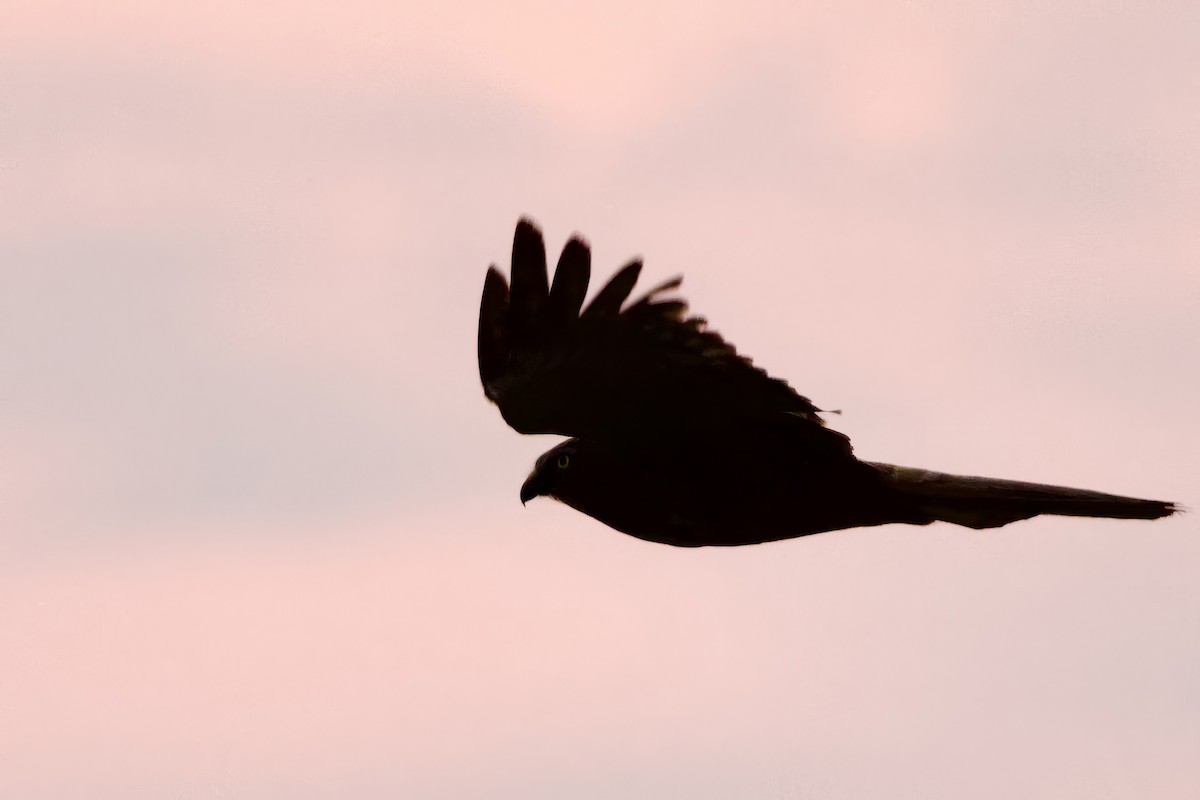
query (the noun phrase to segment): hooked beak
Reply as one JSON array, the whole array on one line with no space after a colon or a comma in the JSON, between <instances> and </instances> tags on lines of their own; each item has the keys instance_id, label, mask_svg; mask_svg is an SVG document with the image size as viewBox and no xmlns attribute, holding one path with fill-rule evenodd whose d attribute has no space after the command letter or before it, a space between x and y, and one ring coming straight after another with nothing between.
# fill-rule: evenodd
<instances>
[{"instance_id":1,"label":"hooked beak","mask_svg":"<svg viewBox=\"0 0 1200 800\"><path fill-rule=\"evenodd\" d=\"M543 480L535 470L527 479L522 486L520 492L520 499L523 505L532 499L543 494L545 488Z\"/></svg>"}]
</instances>

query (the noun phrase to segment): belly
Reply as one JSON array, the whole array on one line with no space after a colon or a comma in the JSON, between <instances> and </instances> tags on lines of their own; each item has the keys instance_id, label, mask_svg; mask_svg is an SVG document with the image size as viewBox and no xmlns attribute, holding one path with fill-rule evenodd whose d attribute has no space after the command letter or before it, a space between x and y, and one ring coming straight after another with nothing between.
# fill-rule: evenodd
<instances>
[{"instance_id":1,"label":"belly","mask_svg":"<svg viewBox=\"0 0 1200 800\"><path fill-rule=\"evenodd\" d=\"M734 546L769 542L835 530L907 520L878 473L868 465L855 461L836 465L774 464L771 469L751 468L739 462L677 465L642 465L637 478L590 501L587 507L570 503L579 510L617 530L640 539L677 546Z\"/></svg>"}]
</instances>

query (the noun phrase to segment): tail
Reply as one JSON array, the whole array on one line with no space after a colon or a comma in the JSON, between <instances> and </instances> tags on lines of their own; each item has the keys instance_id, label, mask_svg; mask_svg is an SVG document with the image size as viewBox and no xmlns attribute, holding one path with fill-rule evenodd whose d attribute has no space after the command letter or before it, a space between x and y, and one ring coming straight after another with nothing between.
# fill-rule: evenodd
<instances>
[{"instance_id":1,"label":"tail","mask_svg":"<svg viewBox=\"0 0 1200 800\"><path fill-rule=\"evenodd\" d=\"M962 476L884 464L871 464L886 476L893 487L921 513L936 521L942 521L977 529L994 528L1043 514L1126 519L1156 519L1173 514L1180 510L1174 503L1125 497L1086 490L1007 480Z\"/></svg>"}]
</instances>

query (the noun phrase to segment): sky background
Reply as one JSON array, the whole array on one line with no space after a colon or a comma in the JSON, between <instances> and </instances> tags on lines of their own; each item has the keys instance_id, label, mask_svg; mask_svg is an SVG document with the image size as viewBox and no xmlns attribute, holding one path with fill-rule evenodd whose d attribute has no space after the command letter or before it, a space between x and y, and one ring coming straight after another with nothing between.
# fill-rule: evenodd
<instances>
[{"instance_id":1,"label":"sky background","mask_svg":"<svg viewBox=\"0 0 1200 800\"><path fill-rule=\"evenodd\" d=\"M554 252L577 230L591 240L598 277L642 254L648 285L682 272L691 305L759 363L829 409L865 459L1200 503L1200 4L1127 2L694 3L70 2L5 0L0 38L0 796L16 798L721 798L1193 798L1200 795L1200 527L1194 513L1155 523L1040 519L993 531L888 526L731 550L680 550L635 540L545 499L522 508L516 494L534 458L556 440L516 435L482 397L474 357L478 296L488 263L506 264L517 216L538 219Z\"/></svg>"}]
</instances>

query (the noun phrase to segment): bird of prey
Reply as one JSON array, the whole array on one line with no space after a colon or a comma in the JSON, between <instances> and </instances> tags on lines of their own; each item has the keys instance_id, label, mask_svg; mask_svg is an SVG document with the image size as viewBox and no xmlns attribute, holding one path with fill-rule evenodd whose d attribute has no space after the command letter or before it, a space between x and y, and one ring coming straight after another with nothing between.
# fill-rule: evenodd
<instances>
[{"instance_id":1,"label":"bird of prey","mask_svg":"<svg viewBox=\"0 0 1200 800\"><path fill-rule=\"evenodd\" d=\"M994 528L1043 514L1153 520L1176 512L1175 504L1026 482L962 476L858 460L847 437L827 427L814 403L754 365L675 296L681 277L660 284L636 301L627 302L643 266L638 259L627 264L582 308L590 278L590 250L578 235L567 241L550 283L542 234L530 219L519 220L512 248L511 285L493 264L483 287L478 336L478 360L484 391L511 427L522 433L560 434L571 437L542 455L519 492L523 503L539 495L554 498L624 533L653 542L687 547L748 545L835 530L892 523L922 525L942 521L977 529Z\"/></svg>"}]
</instances>

